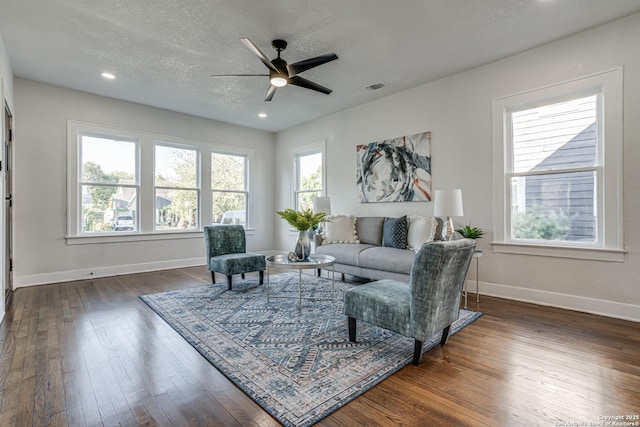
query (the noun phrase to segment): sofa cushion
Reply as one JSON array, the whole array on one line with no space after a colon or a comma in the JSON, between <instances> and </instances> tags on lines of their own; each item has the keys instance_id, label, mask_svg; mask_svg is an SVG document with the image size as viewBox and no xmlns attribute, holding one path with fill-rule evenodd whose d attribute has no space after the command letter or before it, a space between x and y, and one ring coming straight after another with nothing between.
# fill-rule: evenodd
<instances>
[{"instance_id":1,"label":"sofa cushion","mask_svg":"<svg viewBox=\"0 0 640 427\"><path fill-rule=\"evenodd\" d=\"M356 227L358 238L360 243L381 246L382 244L382 236L383 226L385 218L383 217L357 217L356 222Z\"/></svg>"},{"instance_id":2,"label":"sofa cushion","mask_svg":"<svg viewBox=\"0 0 640 427\"><path fill-rule=\"evenodd\" d=\"M338 264L343 264L355 266L359 266L359 256L364 251L375 247L374 245L362 244L324 244L316 248L316 253L328 255L335 257Z\"/></svg>"},{"instance_id":3,"label":"sofa cushion","mask_svg":"<svg viewBox=\"0 0 640 427\"><path fill-rule=\"evenodd\" d=\"M359 267L364 268L386 271L403 274L410 274L413 261L416 255L414 251L408 250L377 246L361 251L359 258Z\"/></svg>"},{"instance_id":4,"label":"sofa cushion","mask_svg":"<svg viewBox=\"0 0 640 427\"><path fill-rule=\"evenodd\" d=\"M328 222L326 223L324 240L325 238L325 243L359 243L356 227L356 220L355 216L349 215L335 215L327 217Z\"/></svg>"},{"instance_id":5,"label":"sofa cushion","mask_svg":"<svg viewBox=\"0 0 640 427\"><path fill-rule=\"evenodd\" d=\"M398 218L386 218L384 219L382 246L403 249L407 249L407 234L408 232L407 219L406 215Z\"/></svg>"},{"instance_id":6,"label":"sofa cushion","mask_svg":"<svg viewBox=\"0 0 640 427\"><path fill-rule=\"evenodd\" d=\"M407 241L409 249L413 249L417 252L421 247L425 243L433 241L437 228L437 220L433 217L428 217L415 215L411 215L408 219L409 224L408 227L408 234Z\"/></svg>"}]
</instances>

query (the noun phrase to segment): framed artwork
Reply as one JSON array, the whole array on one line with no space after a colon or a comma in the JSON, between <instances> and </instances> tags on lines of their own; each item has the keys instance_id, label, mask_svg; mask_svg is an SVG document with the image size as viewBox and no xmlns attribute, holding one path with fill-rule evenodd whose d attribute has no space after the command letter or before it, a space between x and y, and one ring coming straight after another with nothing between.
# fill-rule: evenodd
<instances>
[{"instance_id":1,"label":"framed artwork","mask_svg":"<svg viewBox=\"0 0 640 427\"><path fill-rule=\"evenodd\" d=\"M431 132L422 133L356 146L357 162L357 184L358 202L366 203L381 202L420 202L432 200L431 177Z\"/></svg>"}]
</instances>

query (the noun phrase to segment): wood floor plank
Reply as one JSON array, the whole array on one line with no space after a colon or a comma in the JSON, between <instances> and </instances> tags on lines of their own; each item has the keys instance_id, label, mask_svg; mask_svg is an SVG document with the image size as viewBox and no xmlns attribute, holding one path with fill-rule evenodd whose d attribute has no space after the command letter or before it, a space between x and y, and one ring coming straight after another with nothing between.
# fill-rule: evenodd
<instances>
[{"instance_id":1,"label":"wood floor plank","mask_svg":"<svg viewBox=\"0 0 640 427\"><path fill-rule=\"evenodd\" d=\"M224 376L139 299L138 295L211 284L210 274L203 266L16 289L0 329L0 426L211 426L276 426L280 424ZM479 306L485 315L449 339L448 345L432 349L423 355L420 366L408 366L318 423L322 426L423 426L549 426L561 423L598 423L598 416L640 413L640 323L482 296Z\"/></svg>"}]
</instances>

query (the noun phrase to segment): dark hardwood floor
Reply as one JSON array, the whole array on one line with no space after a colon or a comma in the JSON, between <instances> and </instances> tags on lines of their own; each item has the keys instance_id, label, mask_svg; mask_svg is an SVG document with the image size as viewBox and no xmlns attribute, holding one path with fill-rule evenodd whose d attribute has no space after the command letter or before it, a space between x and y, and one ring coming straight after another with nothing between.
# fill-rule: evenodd
<instances>
[{"instance_id":1,"label":"dark hardwood floor","mask_svg":"<svg viewBox=\"0 0 640 427\"><path fill-rule=\"evenodd\" d=\"M0 330L0 426L156 426L275 426L279 423L224 377L137 297L142 294L209 284L210 276L204 266L19 289L15 292ZM477 426L521 426L606 425L602 417L640 415L640 324L614 319L482 296L479 308L485 316L450 338L447 346L434 348L423 356L420 367L408 366L320 422L324 426ZM640 423L638 417L627 421Z\"/></svg>"}]
</instances>

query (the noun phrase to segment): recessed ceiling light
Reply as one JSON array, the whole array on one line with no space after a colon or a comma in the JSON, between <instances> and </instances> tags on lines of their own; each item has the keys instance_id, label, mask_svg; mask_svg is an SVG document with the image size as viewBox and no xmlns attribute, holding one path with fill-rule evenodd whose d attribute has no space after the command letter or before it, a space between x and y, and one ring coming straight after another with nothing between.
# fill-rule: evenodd
<instances>
[{"instance_id":1,"label":"recessed ceiling light","mask_svg":"<svg viewBox=\"0 0 640 427\"><path fill-rule=\"evenodd\" d=\"M104 72L101 74L103 78L110 79L115 79L115 75L111 73L105 72Z\"/></svg>"},{"instance_id":2,"label":"recessed ceiling light","mask_svg":"<svg viewBox=\"0 0 640 427\"><path fill-rule=\"evenodd\" d=\"M267 114L265 113L260 113L259 112L258 117L262 118L266 118L267 116Z\"/></svg>"}]
</instances>

